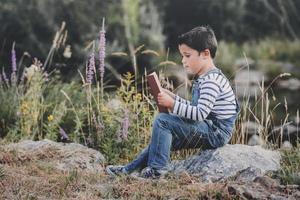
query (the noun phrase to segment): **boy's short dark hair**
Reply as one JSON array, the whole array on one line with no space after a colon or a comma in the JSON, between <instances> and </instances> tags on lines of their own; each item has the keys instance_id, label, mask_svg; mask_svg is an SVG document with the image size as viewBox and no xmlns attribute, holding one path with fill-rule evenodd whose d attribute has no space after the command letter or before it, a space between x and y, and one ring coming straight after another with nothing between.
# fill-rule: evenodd
<instances>
[{"instance_id":1,"label":"boy's short dark hair","mask_svg":"<svg viewBox=\"0 0 300 200\"><path fill-rule=\"evenodd\" d=\"M200 27L196 27L189 31L183 34L178 37L178 45L185 44L190 47L200 52L206 49L210 50L211 57L214 58L216 54L217 48L217 41L214 32L211 27L207 26L198 26Z\"/></svg>"}]
</instances>

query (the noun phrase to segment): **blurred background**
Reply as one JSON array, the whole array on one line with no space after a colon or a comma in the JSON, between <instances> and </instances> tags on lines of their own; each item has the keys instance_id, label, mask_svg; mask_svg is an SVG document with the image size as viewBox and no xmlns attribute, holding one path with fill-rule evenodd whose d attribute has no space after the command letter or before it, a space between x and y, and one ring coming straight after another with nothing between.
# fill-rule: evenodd
<instances>
[{"instance_id":1,"label":"blurred background","mask_svg":"<svg viewBox=\"0 0 300 200\"><path fill-rule=\"evenodd\" d=\"M106 44L105 77L104 76L105 91L109 92L115 90L120 84L120 76L129 71L139 77L152 71L161 71L172 83L179 93L184 94L189 83L185 82L185 88L180 85L187 80L181 76L183 71L176 43L177 36L199 25L210 25L214 30L219 43L216 60L216 64L223 70L233 83L240 101L247 97L253 105L264 96L264 91L268 90L270 102L275 110L272 123L272 128L281 125L292 125L297 136L299 123L300 61L300 1L296 0L161 0L24 0L0 0L0 65L2 73L10 74L12 70L11 65L11 51L15 48L18 65L18 72L30 66L35 57L43 63L49 60L49 52L53 46L53 42L56 32L60 30L64 21L66 39L64 44L51 53L51 61L46 70L50 73L55 69L60 81L67 83L81 80L79 72L84 74L87 60L90 54L92 41L98 40L103 21L105 17ZM247 126L257 132L257 123L253 128L249 122ZM248 117L251 121L255 121L255 117ZM257 110L264 110L263 106Z\"/></svg>"}]
</instances>

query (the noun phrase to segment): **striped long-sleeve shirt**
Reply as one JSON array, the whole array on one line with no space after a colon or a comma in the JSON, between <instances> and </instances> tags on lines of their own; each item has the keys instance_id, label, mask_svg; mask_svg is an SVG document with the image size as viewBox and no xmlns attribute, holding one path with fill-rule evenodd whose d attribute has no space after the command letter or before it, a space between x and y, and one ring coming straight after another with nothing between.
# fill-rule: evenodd
<instances>
[{"instance_id":1,"label":"striped long-sleeve shirt","mask_svg":"<svg viewBox=\"0 0 300 200\"><path fill-rule=\"evenodd\" d=\"M235 115L237 111L236 107L237 107L234 93L227 78L218 69L198 77L193 86L195 89L192 95L197 98L197 102L193 103L176 95L175 99L175 103L173 108L172 113L189 119L201 121L207 118L210 113L219 119L226 119L231 117Z\"/></svg>"}]
</instances>

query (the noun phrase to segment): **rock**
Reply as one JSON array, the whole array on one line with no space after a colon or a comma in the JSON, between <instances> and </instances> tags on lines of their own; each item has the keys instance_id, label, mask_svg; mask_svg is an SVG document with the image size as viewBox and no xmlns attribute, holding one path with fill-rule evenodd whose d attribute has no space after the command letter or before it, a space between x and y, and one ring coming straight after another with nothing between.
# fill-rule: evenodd
<instances>
[{"instance_id":1,"label":"rock","mask_svg":"<svg viewBox=\"0 0 300 200\"><path fill-rule=\"evenodd\" d=\"M230 177L235 177L242 171L248 168L252 170L252 171L256 169L260 170L259 174L263 174L269 171L277 171L280 167L280 153L277 151L266 150L259 146L250 146L238 144L234 145L226 145L223 147L217 149L209 150L204 151L199 154L191 157L186 160L174 161L171 164L171 169L176 173L186 170L187 172L196 176L201 180L205 182L213 182L222 181ZM249 179L252 180L256 176L249 176Z\"/></svg>"},{"instance_id":2,"label":"rock","mask_svg":"<svg viewBox=\"0 0 300 200\"><path fill-rule=\"evenodd\" d=\"M236 85L236 94L238 97L242 97L250 95L251 96L259 95L261 92L259 86L262 82L263 81L267 81L267 78L264 72L256 70L240 70L236 75L234 80Z\"/></svg>"},{"instance_id":3,"label":"rock","mask_svg":"<svg viewBox=\"0 0 300 200\"><path fill-rule=\"evenodd\" d=\"M257 134L258 135L262 132L263 128L264 127L259 124L255 122L251 121L246 121L248 122L244 122L242 123L243 131L248 135L253 135Z\"/></svg>"},{"instance_id":4,"label":"rock","mask_svg":"<svg viewBox=\"0 0 300 200\"><path fill-rule=\"evenodd\" d=\"M256 135L252 135L248 141L248 145L253 146L257 145L261 145L261 146L265 144L264 140L259 136L255 134Z\"/></svg>"},{"instance_id":5,"label":"rock","mask_svg":"<svg viewBox=\"0 0 300 200\"><path fill-rule=\"evenodd\" d=\"M253 182L260 183L260 185L261 185L268 189L276 188L279 184L280 186L280 182L278 180L270 178L271 177L265 176L260 176L256 177L253 181Z\"/></svg>"},{"instance_id":6,"label":"rock","mask_svg":"<svg viewBox=\"0 0 300 200\"><path fill-rule=\"evenodd\" d=\"M241 185L233 184L229 186L228 185L228 190L229 194L238 196L240 200L241 199L262 199L281 200L285 200L289 199L285 196L279 193L273 194L272 191L265 190L265 188L261 187L258 185Z\"/></svg>"},{"instance_id":7,"label":"rock","mask_svg":"<svg viewBox=\"0 0 300 200\"><path fill-rule=\"evenodd\" d=\"M241 181L245 182L254 180L255 178L263 175L262 171L258 168L255 168L249 167L244 170L239 171L235 177L232 178L237 181Z\"/></svg>"},{"instance_id":8,"label":"rock","mask_svg":"<svg viewBox=\"0 0 300 200\"><path fill-rule=\"evenodd\" d=\"M286 80L281 80L278 82L278 86L285 89L294 90L299 90L300 88L300 80L295 78L291 78Z\"/></svg>"},{"instance_id":9,"label":"rock","mask_svg":"<svg viewBox=\"0 0 300 200\"><path fill-rule=\"evenodd\" d=\"M291 63L287 62L277 62L281 64L281 68L282 72L292 73L295 74L295 73L298 74L300 72L299 67L298 67L295 65Z\"/></svg>"},{"instance_id":10,"label":"rock","mask_svg":"<svg viewBox=\"0 0 300 200\"><path fill-rule=\"evenodd\" d=\"M293 119L293 120L296 126L297 124L299 128L300 124L300 117L298 116L294 116ZM298 110L298 114L299 116L299 111Z\"/></svg>"},{"instance_id":11,"label":"rock","mask_svg":"<svg viewBox=\"0 0 300 200\"><path fill-rule=\"evenodd\" d=\"M237 69L242 68L249 65L253 65L255 63L254 59L252 59L248 57L247 58L246 60L243 56L242 58L239 58L235 60L234 64L234 68Z\"/></svg>"},{"instance_id":12,"label":"rock","mask_svg":"<svg viewBox=\"0 0 300 200\"><path fill-rule=\"evenodd\" d=\"M293 146L289 141L284 141L282 144L281 148L285 150L290 150L294 147Z\"/></svg>"},{"instance_id":13,"label":"rock","mask_svg":"<svg viewBox=\"0 0 300 200\"><path fill-rule=\"evenodd\" d=\"M288 141L294 146L298 145L297 144L297 139L298 141L300 131L298 127L292 124L286 124L282 126L278 126L274 127L270 134L270 137L275 141Z\"/></svg>"},{"instance_id":14,"label":"rock","mask_svg":"<svg viewBox=\"0 0 300 200\"><path fill-rule=\"evenodd\" d=\"M105 161L104 156L99 152L93 149L91 149L80 144L72 143L58 143L50 140L44 139L46 140L39 141L25 140L18 143L9 144L4 146L3 148L7 152L11 152L18 157L18 159L23 161L30 160L38 160L46 163L52 167L62 171L83 170L88 173L100 173L103 169L103 164Z\"/></svg>"},{"instance_id":15,"label":"rock","mask_svg":"<svg viewBox=\"0 0 300 200\"><path fill-rule=\"evenodd\" d=\"M300 199L300 191L297 191L293 193L292 196L292 197L296 199Z\"/></svg>"},{"instance_id":16,"label":"rock","mask_svg":"<svg viewBox=\"0 0 300 200\"><path fill-rule=\"evenodd\" d=\"M229 194L237 196L242 199L266 199L277 200L296 199L290 194L294 194L297 190L296 188L290 189L287 188L287 186L280 185L280 181L275 179L273 179L267 176L258 176L252 181L245 182L241 182L237 181L228 183L228 190Z\"/></svg>"}]
</instances>

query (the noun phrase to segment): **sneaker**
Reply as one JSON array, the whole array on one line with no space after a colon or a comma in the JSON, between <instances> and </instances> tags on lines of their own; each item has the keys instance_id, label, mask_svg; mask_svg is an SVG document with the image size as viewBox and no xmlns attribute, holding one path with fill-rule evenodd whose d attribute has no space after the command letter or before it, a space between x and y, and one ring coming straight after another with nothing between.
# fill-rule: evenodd
<instances>
[{"instance_id":1,"label":"sneaker","mask_svg":"<svg viewBox=\"0 0 300 200\"><path fill-rule=\"evenodd\" d=\"M116 176L127 175L129 174L127 170L126 170L124 166L119 165L119 166L110 165L106 167L106 171L109 175Z\"/></svg>"},{"instance_id":2,"label":"sneaker","mask_svg":"<svg viewBox=\"0 0 300 200\"><path fill-rule=\"evenodd\" d=\"M143 169L140 175L143 178L147 178L158 179L160 178L168 172L165 170L159 170L149 167L147 167Z\"/></svg>"}]
</instances>

